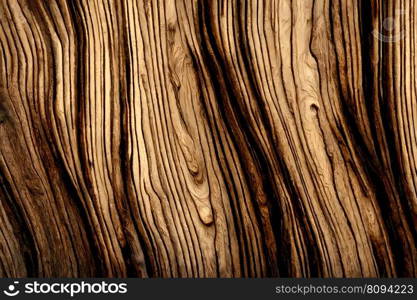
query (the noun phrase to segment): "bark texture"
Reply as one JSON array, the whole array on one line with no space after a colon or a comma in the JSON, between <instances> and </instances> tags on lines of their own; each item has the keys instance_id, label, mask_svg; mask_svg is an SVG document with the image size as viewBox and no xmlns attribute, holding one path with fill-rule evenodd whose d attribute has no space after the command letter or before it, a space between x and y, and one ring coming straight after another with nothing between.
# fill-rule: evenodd
<instances>
[{"instance_id":1,"label":"bark texture","mask_svg":"<svg viewBox=\"0 0 417 300\"><path fill-rule=\"evenodd\" d=\"M417 0L158 0L0 0L0 277L101 277L256 277L275 276L298 277L366 277L417 276L417 68Z\"/></svg>"}]
</instances>

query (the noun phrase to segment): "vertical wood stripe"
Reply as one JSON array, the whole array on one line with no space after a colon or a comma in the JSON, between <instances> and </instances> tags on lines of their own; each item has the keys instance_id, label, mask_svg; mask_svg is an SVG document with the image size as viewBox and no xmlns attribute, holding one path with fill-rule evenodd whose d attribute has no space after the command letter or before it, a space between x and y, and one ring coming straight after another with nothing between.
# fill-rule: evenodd
<instances>
[{"instance_id":1,"label":"vertical wood stripe","mask_svg":"<svg viewBox=\"0 0 417 300\"><path fill-rule=\"evenodd\" d=\"M269 277L376 277L417 276L417 131L416 76L417 4L415 0L229 0L0 0L0 277Z\"/></svg>"}]
</instances>

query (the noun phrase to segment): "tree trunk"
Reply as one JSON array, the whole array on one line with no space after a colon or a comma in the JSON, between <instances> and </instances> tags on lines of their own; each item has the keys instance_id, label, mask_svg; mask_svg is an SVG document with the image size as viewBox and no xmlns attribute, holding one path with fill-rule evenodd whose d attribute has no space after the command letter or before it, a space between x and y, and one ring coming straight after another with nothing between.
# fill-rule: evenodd
<instances>
[{"instance_id":1,"label":"tree trunk","mask_svg":"<svg viewBox=\"0 0 417 300\"><path fill-rule=\"evenodd\" d=\"M417 0L229 0L0 0L0 277L50 277L257 277L274 276L297 277L371 277L417 276L417 68Z\"/></svg>"}]
</instances>

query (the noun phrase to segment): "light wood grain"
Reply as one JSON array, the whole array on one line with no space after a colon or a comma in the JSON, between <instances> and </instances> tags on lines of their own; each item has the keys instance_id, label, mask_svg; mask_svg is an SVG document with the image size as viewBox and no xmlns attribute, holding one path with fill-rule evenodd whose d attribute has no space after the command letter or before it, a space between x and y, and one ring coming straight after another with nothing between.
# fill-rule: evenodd
<instances>
[{"instance_id":1,"label":"light wood grain","mask_svg":"<svg viewBox=\"0 0 417 300\"><path fill-rule=\"evenodd\" d=\"M0 0L0 277L259 277L274 276L297 277L376 277L417 276L417 141L416 78L417 4L415 0L249 0L243 1L173 0Z\"/></svg>"}]
</instances>

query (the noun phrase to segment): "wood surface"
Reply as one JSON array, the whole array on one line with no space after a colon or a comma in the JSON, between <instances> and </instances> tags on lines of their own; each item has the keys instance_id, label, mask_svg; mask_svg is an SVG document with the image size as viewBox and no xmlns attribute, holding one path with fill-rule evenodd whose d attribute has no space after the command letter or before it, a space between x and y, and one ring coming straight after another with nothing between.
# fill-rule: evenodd
<instances>
[{"instance_id":1,"label":"wood surface","mask_svg":"<svg viewBox=\"0 0 417 300\"><path fill-rule=\"evenodd\" d=\"M342 277L417 277L417 22L417 0L53 0L0 0L0 277Z\"/></svg>"}]
</instances>

